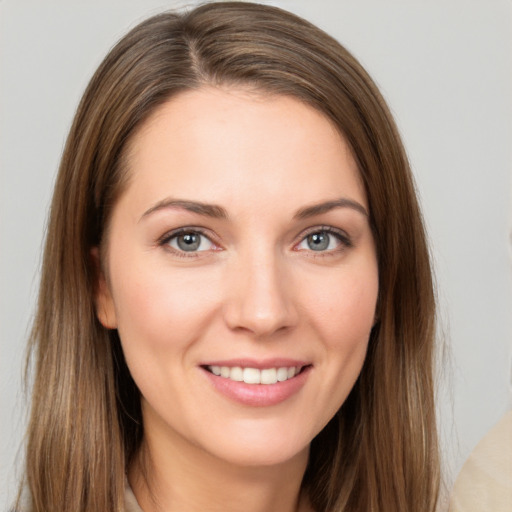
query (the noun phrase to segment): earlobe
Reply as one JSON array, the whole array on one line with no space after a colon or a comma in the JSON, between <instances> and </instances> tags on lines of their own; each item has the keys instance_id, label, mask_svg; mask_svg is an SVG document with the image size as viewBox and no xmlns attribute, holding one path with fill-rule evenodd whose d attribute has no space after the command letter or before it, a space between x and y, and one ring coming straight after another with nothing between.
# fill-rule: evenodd
<instances>
[{"instance_id":1,"label":"earlobe","mask_svg":"<svg viewBox=\"0 0 512 512\"><path fill-rule=\"evenodd\" d=\"M90 252L91 261L94 272L94 298L96 313L96 315L100 323L107 329L117 329L117 321L115 312L114 303L107 281L104 271L102 270L98 247L93 247Z\"/></svg>"}]
</instances>

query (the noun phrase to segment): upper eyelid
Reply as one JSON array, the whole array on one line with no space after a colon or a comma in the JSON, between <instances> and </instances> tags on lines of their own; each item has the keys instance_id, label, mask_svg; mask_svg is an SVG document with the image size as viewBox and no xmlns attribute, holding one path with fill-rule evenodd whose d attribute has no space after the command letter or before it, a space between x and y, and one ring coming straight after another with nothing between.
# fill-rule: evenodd
<instances>
[{"instance_id":1,"label":"upper eyelid","mask_svg":"<svg viewBox=\"0 0 512 512\"><path fill-rule=\"evenodd\" d=\"M192 233L196 233L206 237L214 244L216 243L212 236L210 231L200 227L196 226L186 226L170 230L165 233L160 237L156 241L161 244L167 243L169 240L181 234Z\"/></svg>"},{"instance_id":2,"label":"upper eyelid","mask_svg":"<svg viewBox=\"0 0 512 512\"><path fill-rule=\"evenodd\" d=\"M344 234L348 235L345 230L329 225L315 225L317 226L312 226L307 228L303 230L302 234L305 235L312 233L324 231L328 232L332 232Z\"/></svg>"},{"instance_id":3,"label":"upper eyelid","mask_svg":"<svg viewBox=\"0 0 512 512\"><path fill-rule=\"evenodd\" d=\"M297 237L300 242L306 237L312 234L320 232L326 232L335 235L339 236L347 241L351 241L351 237L347 231L340 228L337 228L333 226L323 225L315 226L306 229L301 232Z\"/></svg>"}]
</instances>

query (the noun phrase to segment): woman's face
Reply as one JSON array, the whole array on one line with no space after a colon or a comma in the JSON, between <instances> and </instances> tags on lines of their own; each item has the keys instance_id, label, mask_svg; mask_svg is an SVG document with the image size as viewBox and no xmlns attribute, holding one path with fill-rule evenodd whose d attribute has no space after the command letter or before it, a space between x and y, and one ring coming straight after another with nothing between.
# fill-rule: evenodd
<instances>
[{"instance_id":1,"label":"woman's face","mask_svg":"<svg viewBox=\"0 0 512 512\"><path fill-rule=\"evenodd\" d=\"M106 278L101 277L97 301L98 316L103 325L118 329L127 364L142 396L145 435L157 443L185 446L238 465L275 465L307 453L310 441L329 422L346 398L361 370L374 317L378 290L376 252L368 218L368 204L357 166L343 138L322 114L293 98L253 94L242 89L205 88L180 94L159 108L133 139L128 151L129 185L113 209L106 254Z\"/></svg>"}]
</instances>

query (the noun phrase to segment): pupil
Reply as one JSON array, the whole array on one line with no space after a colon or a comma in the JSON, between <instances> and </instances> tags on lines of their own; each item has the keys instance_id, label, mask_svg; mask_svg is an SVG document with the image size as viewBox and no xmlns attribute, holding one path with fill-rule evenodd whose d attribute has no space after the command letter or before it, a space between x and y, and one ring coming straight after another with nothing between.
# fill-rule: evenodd
<instances>
[{"instance_id":1,"label":"pupil","mask_svg":"<svg viewBox=\"0 0 512 512\"><path fill-rule=\"evenodd\" d=\"M308 244L311 250L319 251L327 249L329 244L329 238L326 232L321 232L319 233L315 233L308 236Z\"/></svg>"},{"instance_id":2,"label":"pupil","mask_svg":"<svg viewBox=\"0 0 512 512\"><path fill-rule=\"evenodd\" d=\"M198 249L200 244L200 237L196 234L192 233L188 233L180 236L177 241L179 248L185 251L193 251Z\"/></svg>"}]
</instances>

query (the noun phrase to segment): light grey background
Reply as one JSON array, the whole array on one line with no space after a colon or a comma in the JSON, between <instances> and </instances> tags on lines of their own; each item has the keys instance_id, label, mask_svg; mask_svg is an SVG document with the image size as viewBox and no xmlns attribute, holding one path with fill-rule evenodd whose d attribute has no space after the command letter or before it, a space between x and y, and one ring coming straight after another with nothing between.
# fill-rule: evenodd
<instances>
[{"instance_id":1,"label":"light grey background","mask_svg":"<svg viewBox=\"0 0 512 512\"><path fill-rule=\"evenodd\" d=\"M412 161L431 238L440 298L440 330L452 356L444 359L439 398L440 420L448 477L456 472L479 439L511 407L512 295L509 231L511 227L512 107L512 0L350 0L328 1L284 0L274 3L306 17L335 36L359 58L380 85L396 117ZM62 147L76 106L89 77L113 43L139 20L163 9L194 3L150 0L69 1L0 0L0 432L0 508L5 509L15 492L15 481L21 467L21 455L15 463L24 430L25 399L20 389L25 339L37 289L39 261L48 202Z\"/></svg>"}]
</instances>

